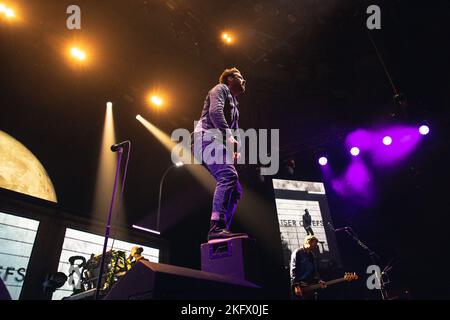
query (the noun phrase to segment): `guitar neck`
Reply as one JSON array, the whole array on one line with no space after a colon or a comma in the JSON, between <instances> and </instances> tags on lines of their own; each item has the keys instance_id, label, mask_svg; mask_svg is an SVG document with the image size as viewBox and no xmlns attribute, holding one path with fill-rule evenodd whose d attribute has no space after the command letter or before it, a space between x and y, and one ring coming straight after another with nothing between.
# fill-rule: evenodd
<instances>
[{"instance_id":1,"label":"guitar neck","mask_svg":"<svg viewBox=\"0 0 450 320\"><path fill-rule=\"evenodd\" d=\"M326 282L327 287L329 285L331 285L335 284L346 281L345 278L340 278L332 280Z\"/></svg>"},{"instance_id":2,"label":"guitar neck","mask_svg":"<svg viewBox=\"0 0 450 320\"><path fill-rule=\"evenodd\" d=\"M334 285L335 284L346 281L345 278L340 278L336 279L325 282L326 286ZM315 285L308 286L304 288L302 288L302 291L309 291L319 289L321 288L321 285L319 284L313 284Z\"/></svg>"}]
</instances>

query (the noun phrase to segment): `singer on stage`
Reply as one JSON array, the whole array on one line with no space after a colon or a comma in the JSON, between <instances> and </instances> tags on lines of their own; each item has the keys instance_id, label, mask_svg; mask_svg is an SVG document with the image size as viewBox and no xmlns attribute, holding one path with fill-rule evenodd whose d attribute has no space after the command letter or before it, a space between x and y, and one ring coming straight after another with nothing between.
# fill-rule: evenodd
<instances>
[{"instance_id":1,"label":"singer on stage","mask_svg":"<svg viewBox=\"0 0 450 320\"><path fill-rule=\"evenodd\" d=\"M216 239L223 239L248 236L242 233L233 233L229 230L238 200L242 197L242 190L234 163L240 155L238 152L239 138L233 135L232 129L238 129L238 122L239 116L237 96L244 92L246 82L238 69L232 68L224 70L219 79L220 83L213 87L207 94L201 116L194 130L195 141L194 148L194 154L197 159L202 159L202 163L216 180L216 186L213 198L210 228L208 235L208 241ZM227 149L227 145L233 146L232 150ZM204 150L214 150L213 154Z\"/></svg>"}]
</instances>

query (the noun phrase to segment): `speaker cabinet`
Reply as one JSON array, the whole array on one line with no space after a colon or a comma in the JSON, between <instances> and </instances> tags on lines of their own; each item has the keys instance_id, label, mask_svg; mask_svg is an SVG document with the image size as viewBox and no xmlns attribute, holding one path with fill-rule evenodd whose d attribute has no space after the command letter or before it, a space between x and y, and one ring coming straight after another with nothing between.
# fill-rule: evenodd
<instances>
[{"instance_id":1,"label":"speaker cabinet","mask_svg":"<svg viewBox=\"0 0 450 320\"><path fill-rule=\"evenodd\" d=\"M260 283L260 265L258 262L258 256L256 248L256 244L254 240L246 238L234 238L230 239L205 243L201 245L201 267L202 271L220 274L245 280L255 283Z\"/></svg>"},{"instance_id":2,"label":"speaker cabinet","mask_svg":"<svg viewBox=\"0 0 450 320\"><path fill-rule=\"evenodd\" d=\"M142 260L137 263L114 285L106 296L104 300L129 300L168 299L172 300L183 299L200 299L205 300L236 299L260 299L260 287L247 281L226 276L192 269L163 264L154 263Z\"/></svg>"}]
</instances>

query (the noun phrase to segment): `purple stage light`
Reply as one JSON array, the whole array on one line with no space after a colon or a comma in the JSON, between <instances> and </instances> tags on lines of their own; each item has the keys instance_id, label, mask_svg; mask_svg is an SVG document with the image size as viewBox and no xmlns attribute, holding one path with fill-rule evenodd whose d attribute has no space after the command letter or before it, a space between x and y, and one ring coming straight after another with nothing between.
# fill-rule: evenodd
<instances>
[{"instance_id":1,"label":"purple stage light","mask_svg":"<svg viewBox=\"0 0 450 320\"><path fill-rule=\"evenodd\" d=\"M428 134L430 130L428 126L426 125L422 125L421 127L420 125L419 131L421 135L426 135Z\"/></svg>"},{"instance_id":2,"label":"purple stage light","mask_svg":"<svg viewBox=\"0 0 450 320\"><path fill-rule=\"evenodd\" d=\"M328 161L326 157L320 157L318 161L320 165L324 166L326 165Z\"/></svg>"},{"instance_id":3,"label":"purple stage light","mask_svg":"<svg viewBox=\"0 0 450 320\"><path fill-rule=\"evenodd\" d=\"M339 177L334 177L330 180L330 184L333 190L340 196L352 199L352 203L364 204L365 205L370 205L374 198L374 192L371 183L371 176L369 170L361 159L357 158L354 158L344 174Z\"/></svg>"},{"instance_id":4,"label":"purple stage light","mask_svg":"<svg viewBox=\"0 0 450 320\"><path fill-rule=\"evenodd\" d=\"M360 152L360 149L357 147L352 147L350 151L350 153L354 156L358 156Z\"/></svg>"},{"instance_id":5,"label":"purple stage light","mask_svg":"<svg viewBox=\"0 0 450 320\"><path fill-rule=\"evenodd\" d=\"M379 143L371 149L370 154L374 165L381 166L388 165L392 165L399 162L413 152L417 144L420 140L420 135L417 127L400 126L382 128L377 135L377 141L383 141L383 145ZM386 136L392 139L389 150L387 150L385 140ZM393 146L395 141L395 149Z\"/></svg>"},{"instance_id":6,"label":"purple stage light","mask_svg":"<svg viewBox=\"0 0 450 320\"><path fill-rule=\"evenodd\" d=\"M421 135L429 132L429 128L424 122L422 126L419 130L418 126L409 126L401 125L385 127L381 127L376 130L367 130L359 129L349 134L346 139L346 146L354 157L364 151L364 155L371 159L373 164L377 166L392 165L403 159L413 152L420 139ZM388 136L391 139L389 144ZM388 149L386 146L390 146ZM357 145L358 151L356 150Z\"/></svg>"},{"instance_id":7,"label":"purple stage light","mask_svg":"<svg viewBox=\"0 0 450 320\"><path fill-rule=\"evenodd\" d=\"M367 188L370 181L370 174L368 169L363 162L356 160L350 164L345 174L345 178L348 182L353 190L358 193L365 193L369 190Z\"/></svg>"},{"instance_id":8,"label":"purple stage light","mask_svg":"<svg viewBox=\"0 0 450 320\"><path fill-rule=\"evenodd\" d=\"M391 145L392 143L392 138L389 136L385 136L383 139L383 144L387 146Z\"/></svg>"},{"instance_id":9,"label":"purple stage light","mask_svg":"<svg viewBox=\"0 0 450 320\"><path fill-rule=\"evenodd\" d=\"M360 151L365 151L372 149L376 141L373 133L367 130L362 129L358 129L358 130L352 132L346 137L346 141L345 143L347 148L349 149L355 146L357 146Z\"/></svg>"}]
</instances>

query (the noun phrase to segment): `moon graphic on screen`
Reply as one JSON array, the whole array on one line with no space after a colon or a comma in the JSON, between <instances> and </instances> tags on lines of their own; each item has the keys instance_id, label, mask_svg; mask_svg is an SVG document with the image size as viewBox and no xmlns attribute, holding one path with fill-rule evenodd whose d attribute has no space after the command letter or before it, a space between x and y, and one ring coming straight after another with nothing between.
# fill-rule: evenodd
<instances>
[{"instance_id":1,"label":"moon graphic on screen","mask_svg":"<svg viewBox=\"0 0 450 320\"><path fill-rule=\"evenodd\" d=\"M0 187L50 201L57 202L56 194L52 183L45 169L38 159L23 144L4 132L0 130Z\"/></svg>"}]
</instances>

